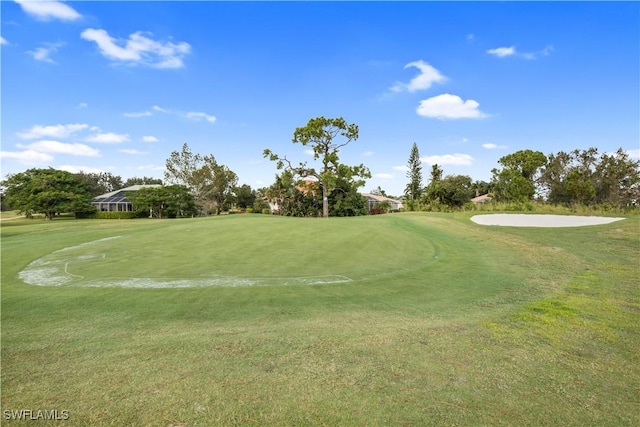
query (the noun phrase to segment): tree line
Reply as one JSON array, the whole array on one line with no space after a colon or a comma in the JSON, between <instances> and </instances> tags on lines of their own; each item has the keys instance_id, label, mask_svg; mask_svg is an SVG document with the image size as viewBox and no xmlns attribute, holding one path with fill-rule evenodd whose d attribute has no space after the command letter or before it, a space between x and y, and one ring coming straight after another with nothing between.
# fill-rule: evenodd
<instances>
[{"instance_id":1,"label":"tree line","mask_svg":"<svg viewBox=\"0 0 640 427\"><path fill-rule=\"evenodd\" d=\"M291 142L310 147L318 167L304 162L298 163L267 148L263 152L264 157L275 162L278 172L272 185L255 190L245 184L238 187L238 176L227 166L217 162L213 154L192 153L186 142L180 150L171 153L165 164L164 180L147 177L122 178L107 172L75 174L55 169L33 169L10 175L0 183L3 210L13 209L28 213L43 213L48 220L58 213L69 212L88 217L95 209L90 202L94 197L138 184L157 184L128 195L136 211L147 216L163 217L219 214L232 208L291 216L356 216L370 213L367 201L358 191L372 175L364 164L352 166L340 162L339 154L342 149L358 139L359 131L357 124L349 124L342 118L320 117L310 119L306 125L295 129ZM432 165L427 186L423 184L422 164L418 147L414 142L410 153L407 169L408 183L404 192L404 203L407 210L432 210L440 207L459 208L468 204L475 195L487 195L498 202L517 203L536 200L554 204L575 205L605 204L619 207L637 204L640 197L640 162L632 159L622 148L613 153L601 153L595 148L545 155L540 151L522 150L501 157L498 161L501 168L493 168L491 182L473 181L469 175L445 175L439 164ZM385 195L384 190L378 187L377 194Z\"/></svg>"},{"instance_id":2,"label":"tree line","mask_svg":"<svg viewBox=\"0 0 640 427\"><path fill-rule=\"evenodd\" d=\"M488 195L491 199L499 202L516 203L535 201L558 205L572 206L579 205L587 206L606 205L615 207L636 206L640 201L640 161L634 160L621 148L613 153L599 153L597 148L577 149L570 152L561 151L555 154L544 155L541 151L520 150L502 157L497 162L503 167L492 169L492 177L490 182L478 181L473 182L468 175L448 175L443 178L443 171L437 164L432 166L429 183L426 187L422 185L422 168L417 146L414 142L409 158L407 177L409 181L405 190L405 203L410 210L429 209L440 204L450 207L460 207L470 202L473 197L479 195Z\"/></svg>"}]
</instances>

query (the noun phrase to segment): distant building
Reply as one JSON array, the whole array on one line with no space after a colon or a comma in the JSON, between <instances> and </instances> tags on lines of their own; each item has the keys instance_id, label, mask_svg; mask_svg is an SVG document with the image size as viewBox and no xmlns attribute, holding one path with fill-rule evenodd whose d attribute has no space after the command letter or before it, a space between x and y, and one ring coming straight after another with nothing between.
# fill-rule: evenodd
<instances>
[{"instance_id":1,"label":"distant building","mask_svg":"<svg viewBox=\"0 0 640 427\"><path fill-rule=\"evenodd\" d=\"M99 211L123 212L132 211L133 207L131 200L127 199L127 195L138 191L143 188L149 188L162 187L158 184L149 184L147 185L136 185L124 188L95 197L91 203Z\"/></svg>"},{"instance_id":2,"label":"distant building","mask_svg":"<svg viewBox=\"0 0 640 427\"><path fill-rule=\"evenodd\" d=\"M485 195L480 195L475 197L471 199L471 202L478 204L481 204L491 202L492 198L489 194L483 194Z\"/></svg>"},{"instance_id":3,"label":"distant building","mask_svg":"<svg viewBox=\"0 0 640 427\"><path fill-rule=\"evenodd\" d=\"M367 199L368 205L368 210L370 210L377 204L384 202L389 202L390 206L391 206L391 210L395 211L403 208L403 202L399 200L379 195L372 194L368 193L361 193L361 195Z\"/></svg>"}]
</instances>

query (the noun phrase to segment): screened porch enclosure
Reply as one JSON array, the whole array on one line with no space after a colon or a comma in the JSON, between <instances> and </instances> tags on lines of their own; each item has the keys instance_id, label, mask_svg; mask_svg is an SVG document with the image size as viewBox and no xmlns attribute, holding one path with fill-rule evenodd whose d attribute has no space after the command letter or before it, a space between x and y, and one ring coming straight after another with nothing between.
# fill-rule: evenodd
<instances>
[{"instance_id":1,"label":"screened porch enclosure","mask_svg":"<svg viewBox=\"0 0 640 427\"><path fill-rule=\"evenodd\" d=\"M153 185L137 185L125 188L101 195L93 199L91 203L98 211L119 212L128 212L133 211L133 206L131 201L126 196L146 187L158 187L161 185Z\"/></svg>"}]
</instances>

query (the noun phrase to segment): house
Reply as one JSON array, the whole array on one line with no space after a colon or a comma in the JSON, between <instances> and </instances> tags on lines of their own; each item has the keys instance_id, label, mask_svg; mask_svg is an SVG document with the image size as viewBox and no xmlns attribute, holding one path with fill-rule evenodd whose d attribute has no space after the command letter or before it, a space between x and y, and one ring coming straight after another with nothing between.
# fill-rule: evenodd
<instances>
[{"instance_id":1,"label":"house","mask_svg":"<svg viewBox=\"0 0 640 427\"><path fill-rule=\"evenodd\" d=\"M99 211L104 211L123 212L132 211L133 207L131 201L127 199L127 195L133 192L136 192L143 188L162 187L158 184L150 184L146 185L136 185L116 190L96 197L90 202Z\"/></svg>"},{"instance_id":2,"label":"house","mask_svg":"<svg viewBox=\"0 0 640 427\"><path fill-rule=\"evenodd\" d=\"M399 200L394 199L384 196L368 193L361 193L361 195L367 199L368 205L368 209L370 210L377 204L384 202L389 202L391 211L396 211L403 208L403 202Z\"/></svg>"},{"instance_id":3,"label":"house","mask_svg":"<svg viewBox=\"0 0 640 427\"><path fill-rule=\"evenodd\" d=\"M478 195L475 197L471 199L471 202L478 204L482 204L486 203L491 202L492 198L489 194L485 194L483 195Z\"/></svg>"},{"instance_id":4,"label":"house","mask_svg":"<svg viewBox=\"0 0 640 427\"><path fill-rule=\"evenodd\" d=\"M307 178L296 184L296 189L300 191L306 195L310 192L315 196L318 182L317 180ZM282 200L275 198L270 198L264 195L263 200L268 203L270 211L273 213L280 212L280 205L282 202Z\"/></svg>"}]
</instances>

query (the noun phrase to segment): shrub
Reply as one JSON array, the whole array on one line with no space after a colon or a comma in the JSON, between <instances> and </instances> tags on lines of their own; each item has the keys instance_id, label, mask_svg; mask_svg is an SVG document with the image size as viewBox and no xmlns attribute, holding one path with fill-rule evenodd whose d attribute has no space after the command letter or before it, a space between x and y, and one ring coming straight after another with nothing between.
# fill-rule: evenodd
<instances>
[{"instance_id":1,"label":"shrub","mask_svg":"<svg viewBox=\"0 0 640 427\"><path fill-rule=\"evenodd\" d=\"M271 214L271 210L268 208L263 208L262 210L262 214L266 214L267 215Z\"/></svg>"},{"instance_id":2,"label":"shrub","mask_svg":"<svg viewBox=\"0 0 640 427\"><path fill-rule=\"evenodd\" d=\"M133 211L131 212L101 211L96 213L90 218L99 219L128 219L141 218L146 217L147 213L145 212L137 212Z\"/></svg>"},{"instance_id":3,"label":"shrub","mask_svg":"<svg viewBox=\"0 0 640 427\"><path fill-rule=\"evenodd\" d=\"M250 214L254 212L253 208L249 207L245 209L245 213Z\"/></svg>"},{"instance_id":4,"label":"shrub","mask_svg":"<svg viewBox=\"0 0 640 427\"><path fill-rule=\"evenodd\" d=\"M370 216L371 215L375 215L387 213L385 207L379 205L379 204L375 204L369 211Z\"/></svg>"}]
</instances>

